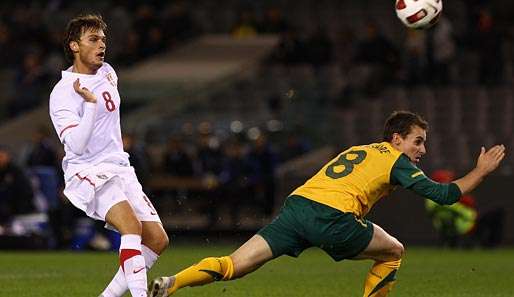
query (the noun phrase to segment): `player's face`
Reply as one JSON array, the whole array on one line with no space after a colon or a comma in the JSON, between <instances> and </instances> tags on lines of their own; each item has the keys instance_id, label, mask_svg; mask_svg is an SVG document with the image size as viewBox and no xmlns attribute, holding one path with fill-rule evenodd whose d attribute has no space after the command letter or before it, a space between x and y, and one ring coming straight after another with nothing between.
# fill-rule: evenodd
<instances>
[{"instance_id":1,"label":"player's face","mask_svg":"<svg viewBox=\"0 0 514 297\"><path fill-rule=\"evenodd\" d=\"M95 71L101 67L103 63L105 55L106 47L106 37L102 29L98 30L88 30L83 33L78 44L78 57L75 58L80 60L78 62L82 64L88 68Z\"/></svg>"},{"instance_id":2,"label":"player's face","mask_svg":"<svg viewBox=\"0 0 514 297\"><path fill-rule=\"evenodd\" d=\"M417 126L413 126L409 134L403 139L400 134L395 133L393 136L393 146L408 156L412 163L418 163L423 155L426 153L425 143L426 141L426 130L423 129Z\"/></svg>"}]
</instances>

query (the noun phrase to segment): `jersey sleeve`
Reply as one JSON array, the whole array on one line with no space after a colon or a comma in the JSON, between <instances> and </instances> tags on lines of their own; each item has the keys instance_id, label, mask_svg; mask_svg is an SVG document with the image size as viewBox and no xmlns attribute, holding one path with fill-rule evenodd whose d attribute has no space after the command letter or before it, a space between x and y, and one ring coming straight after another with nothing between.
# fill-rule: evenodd
<instances>
[{"instance_id":1,"label":"jersey sleeve","mask_svg":"<svg viewBox=\"0 0 514 297\"><path fill-rule=\"evenodd\" d=\"M96 104L88 102L81 102L82 106L72 103L76 102L69 95L66 99L64 94L62 98L58 98L56 94L52 93L50 100L50 115L55 128L61 142L71 150L75 154L80 155L85 151L93 130L96 111ZM82 107L83 109L82 115L80 111Z\"/></svg>"},{"instance_id":2,"label":"jersey sleeve","mask_svg":"<svg viewBox=\"0 0 514 297\"><path fill-rule=\"evenodd\" d=\"M80 112L80 106L76 105L72 100L67 100L63 97L69 97L72 95L63 93L65 92L54 91L50 94L50 103L49 110L51 119L57 134L61 142L64 143L64 140L67 134L71 132L73 128L77 127L81 119L79 114Z\"/></svg>"},{"instance_id":3,"label":"jersey sleeve","mask_svg":"<svg viewBox=\"0 0 514 297\"><path fill-rule=\"evenodd\" d=\"M407 156L401 155L394 165L391 172L391 184L395 185L399 185L433 201L439 204L448 205L457 202L462 194L458 186L454 183L445 184L436 182L428 178L420 169L410 162Z\"/></svg>"}]
</instances>

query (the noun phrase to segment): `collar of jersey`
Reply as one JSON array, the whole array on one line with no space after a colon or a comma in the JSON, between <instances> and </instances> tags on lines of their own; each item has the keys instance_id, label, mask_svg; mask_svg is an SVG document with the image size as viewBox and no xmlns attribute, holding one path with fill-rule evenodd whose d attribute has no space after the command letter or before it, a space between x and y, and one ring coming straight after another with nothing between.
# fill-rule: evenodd
<instances>
[{"instance_id":1,"label":"collar of jersey","mask_svg":"<svg viewBox=\"0 0 514 297\"><path fill-rule=\"evenodd\" d=\"M397 149L393 146L392 145L390 142L385 141L381 143L385 145L393 151L395 151L401 154L403 154L402 152Z\"/></svg>"},{"instance_id":2,"label":"collar of jersey","mask_svg":"<svg viewBox=\"0 0 514 297\"><path fill-rule=\"evenodd\" d=\"M63 78L69 79L67 78L74 79L78 78L85 79L93 79L99 75L101 71L100 72L101 67L96 73L97 74L85 74L73 72L72 71L73 66L70 66L69 68L63 71L61 71L62 75L62 79Z\"/></svg>"}]
</instances>

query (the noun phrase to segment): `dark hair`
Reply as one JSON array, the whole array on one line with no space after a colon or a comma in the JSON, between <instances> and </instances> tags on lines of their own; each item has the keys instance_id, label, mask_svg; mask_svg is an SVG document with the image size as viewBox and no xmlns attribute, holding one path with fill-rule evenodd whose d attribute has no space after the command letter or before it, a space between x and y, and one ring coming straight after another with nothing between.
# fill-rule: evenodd
<instances>
[{"instance_id":1,"label":"dark hair","mask_svg":"<svg viewBox=\"0 0 514 297\"><path fill-rule=\"evenodd\" d=\"M428 130L428 123L419 115L415 113L408 111L394 111L387 119L384 126L383 141L392 142L393 134L396 133L400 134L403 139L410 133L412 126L417 126L424 130Z\"/></svg>"},{"instance_id":2,"label":"dark hair","mask_svg":"<svg viewBox=\"0 0 514 297\"><path fill-rule=\"evenodd\" d=\"M85 32L89 30L97 31L100 30L106 31L107 27L106 23L102 19L101 15L95 14L89 14L85 15L81 15L74 18L68 22L63 43L65 57L69 62L73 63L74 59L74 55L69 45L73 41L79 42L81 35Z\"/></svg>"}]
</instances>

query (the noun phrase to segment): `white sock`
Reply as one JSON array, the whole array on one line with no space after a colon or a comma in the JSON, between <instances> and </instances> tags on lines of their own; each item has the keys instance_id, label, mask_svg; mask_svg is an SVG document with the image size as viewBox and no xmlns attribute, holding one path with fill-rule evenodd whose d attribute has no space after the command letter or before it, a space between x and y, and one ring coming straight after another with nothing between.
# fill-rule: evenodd
<instances>
[{"instance_id":1,"label":"white sock","mask_svg":"<svg viewBox=\"0 0 514 297\"><path fill-rule=\"evenodd\" d=\"M127 283L125 277L123 270L122 271L121 266L112 280L106 288L102 293L102 297L119 297L123 296L128 289ZM143 244L141 251L144 258L147 271L151 268L158 259L159 255L154 252Z\"/></svg>"},{"instance_id":2,"label":"white sock","mask_svg":"<svg viewBox=\"0 0 514 297\"><path fill-rule=\"evenodd\" d=\"M143 256L141 254L141 236L134 234L121 235L120 256L120 265L123 270L127 285L132 297L147 297L147 281L145 261Z\"/></svg>"}]
</instances>

